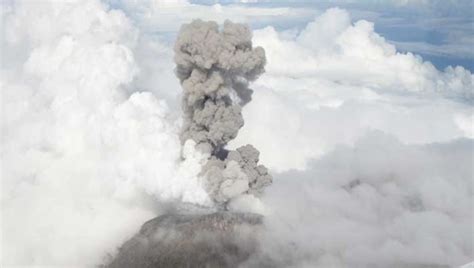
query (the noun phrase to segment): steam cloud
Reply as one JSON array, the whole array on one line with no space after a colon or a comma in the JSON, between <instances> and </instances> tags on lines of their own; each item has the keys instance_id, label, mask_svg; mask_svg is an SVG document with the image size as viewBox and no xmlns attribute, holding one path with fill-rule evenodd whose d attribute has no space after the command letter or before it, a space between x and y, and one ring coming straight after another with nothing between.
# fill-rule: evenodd
<instances>
[{"instance_id":1,"label":"steam cloud","mask_svg":"<svg viewBox=\"0 0 474 268\"><path fill-rule=\"evenodd\" d=\"M216 204L224 204L233 198L245 193L257 195L273 180L266 167L258 164L259 152L251 145L242 146L235 150L228 151L224 148L230 140L234 139L244 123L241 111L243 106L251 100L252 90L248 87L250 82L254 80L264 72L264 66L266 62L264 49L260 47L252 48L251 31L247 26L226 20L221 32L217 23L195 20L191 23L182 25L175 46L176 75L180 80L184 91L182 105L184 113L184 126L180 137L183 143L190 139L194 141L199 150L210 155L209 159L203 168L202 173L206 178L206 183L205 187L211 198Z\"/></svg>"}]
</instances>

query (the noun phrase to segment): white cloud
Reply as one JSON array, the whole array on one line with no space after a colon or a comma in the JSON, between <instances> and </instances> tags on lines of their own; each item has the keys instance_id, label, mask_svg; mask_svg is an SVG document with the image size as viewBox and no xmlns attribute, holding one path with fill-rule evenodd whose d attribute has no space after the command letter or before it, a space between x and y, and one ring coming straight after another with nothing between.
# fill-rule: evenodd
<instances>
[{"instance_id":1,"label":"white cloud","mask_svg":"<svg viewBox=\"0 0 474 268\"><path fill-rule=\"evenodd\" d=\"M282 40L274 29L270 27L255 32L255 43L265 48L269 59L268 74L284 74L299 78L311 76L316 77L324 77L330 80L348 84L364 86L374 90L420 92L426 94L437 93L472 100L474 94L472 89L473 75L462 67L449 68L443 72L438 71L433 65L410 53L397 53L395 47L385 41L383 37L374 32L373 24L363 20L358 21L351 25L347 12L336 9L331 9L311 23L293 40ZM296 56L282 59L283 55L289 55L290 50L297 51Z\"/></svg>"},{"instance_id":2,"label":"white cloud","mask_svg":"<svg viewBox=\"0 0 474 268\"><path fill-rule=\"evenodd\" d=\"M471 109L471 113L463 114L457 114L454 116L454 120L459 129L463 131L465 136L470 138L474 138L474 112L473 114Z\"/></svg>"},{"instance_id":3,"label":"white cloud","mask_svg":"<svg viewBox=\"0 0 474 268\"><path fill-rule=\"evenodd\" d=\"M456 0L327 0L335 6L353 7L360 8L380 10L389 11L393 13L397 13L404 12L411 15L411 14L430 16L460 16L469 17L474 5L472 1Z\"/></svg>"},{"instance_id":4,"label":"white cloud","mask_svg":"<svg viewBox=\"0 0 474 268\"><path fill-rule=\"evenodd\" d=\"M301 19L301 17L306 17L314 13L314 10L309 10L301 8L279 7L255 7L236 4L228 5L224 5L217 3L213 5L205 5L193 4L186 1L179 1L179 4L167 4L167 1L147 1L121 0L111 0L107 1L123 7L130 16L139 24L141 29L148 32L176 32L183 23L188 23L194 19L214 20L221 24L227 19L237 22L254 23L268 23L274 21L290 20Z\"/></svg>"},{"instance_id":5,"label":"white cloud","mask_svg":"<svg viewBox=\"0 0 474 268\"><path fill-rule=\"evenodd\" d=\"M146 220L156 215L159 209L159 200L176 200L206 204L208 199L197 178L200 168L201 157L193 151L185 150L185 161L181 163L181 148L178 136L178 124L174 123L166 103L147 92L128 93L123 86L133 81L139 71L133 51L138 42L137 31L120 11L107 11L103 5L95 1L16 3L14 8L4 14L6 34L1 43L5 53L20 53L8 59L11 64L2 67L2 217L2 265L92 266L101 263L106 253L111 253Z\"/></svg>"},{"instance_id":6,"label":"white cloud","mask_svg":"<svg viewBox=\"0 0 474 268\"><path fill-rule=\"evenodd\" d=\"M312 163L311 167L301 172L290 172L278 175L273 186L267 191L264 200L270 213L266 216L267 232L264 236L263 256L275 260L280 266L293 267L420 267L457 266L472 260L472 240L474 236L472 230L472 151L474 147L472 140L460 140L447 143L418 146L402 144L394 138L379 132L372 132L356 142L354 146L341 146Z\"/></svg>"},{"instance_id":7,"label":"white cloud","mask_svg":"<svg viewBox=\"0 0 474 268\"><path fill-rule=\"evenodd\" d=\"M474 52L471 48L474 44L474 39L464 38L465 39L457 42L439 45L435 45L425 42L401 42L391 41L394 45L407 51L417 52L426 54L431 55L435 55L449 57L458 57L462 55L467 58L474 59Z\"/></svg>"},{"instance_id":8,"label":"white cloud","mask_svg":"<svg viewBox=\"0 0 474 268\"><path fill-rule=\"evenodd\" d=\"M271 27L255 31L255 43L264 47L268 58L267 72L256 82L254 98L244 110L245 125L234 144L253 143L261 150L261 159L276 175L274 184L265 194L267 232L264 236L263 256L276 260L275 266L300 267L366 267L370 265L388 267L412 267L446 265L460 265L472 259L472 177L472 140L462 139L472 137L472 74L461 67L450 67L443 71L436 70L432 65L411 54L397 53L395 48L373 31L373 25L365 20L349 24L347 11L332 9L316 19L297 35L280 34ZM257 266L258 260L252 259L248 267Z\"/></svg>"},{"instance_id":9,"label":"white cloud","mask_svg":"<svg viewBox=\"0 0 474 268\"><path fill-rule=\"evenodd\" d=\"M243 143L257 144L262 154L262 161L278 172L292 168L303 169L307 161L326 152L339 143L350 144L369 129L377 129L392 134L404 142L411 143L425 143L448 140L459 137L468 137L465 124L460 124L459 118L471 115L474 92L472 87L473 75L462 67L449 67L441 73L433 65L410 53L398 53L393 45L389 44L373 30L373 25L366 21L358 21L351 25L347 11L332 8L312 22L296 36L282 35L270 26L254 32L255 43L264 47L268 58L267 72L256 82L254 99L244 110L245 125L237 139L232 144L236 146Z\"/></svg>"}]
</instances>

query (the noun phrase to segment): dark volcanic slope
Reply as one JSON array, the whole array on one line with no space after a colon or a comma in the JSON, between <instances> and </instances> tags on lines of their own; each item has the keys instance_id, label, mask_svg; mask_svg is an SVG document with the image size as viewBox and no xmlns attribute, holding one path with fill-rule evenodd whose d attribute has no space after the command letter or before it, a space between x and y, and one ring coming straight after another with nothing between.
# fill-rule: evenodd
<instances>
[{"instance_id":1,"label":"dark volcanic slope","mask_svg":"<svg viewBox=\"0 0 474 268\"><path fill-rule=\"evenodd\" d=\"M256 250L257 244L255 233L262 222L262 216L256 214L244 213L217 212L212 214L184 215L169 214L158 217L146 222L138 233L121 247L117 256L105 267L109 268L152 267L236 267L250 256Z\"/></svg>"}]
</instances>

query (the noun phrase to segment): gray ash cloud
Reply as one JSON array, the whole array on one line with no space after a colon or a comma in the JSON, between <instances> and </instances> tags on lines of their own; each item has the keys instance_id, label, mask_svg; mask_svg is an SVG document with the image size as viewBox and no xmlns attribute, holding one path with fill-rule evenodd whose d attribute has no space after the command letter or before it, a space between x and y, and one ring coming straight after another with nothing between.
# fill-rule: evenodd
<instances>
[{"instance_id":1,"label":"gray ash cloud","mask_svg":"<svg viewBox=\"0 0 474 268\"><path fill-rule=\"evenodd\" d=\"M181 134L182 143L190 139L195 141L198 149L210 155L209 160L202 170L202 174L206 179L205 188L214 202L218 204L224 204L230 200L242 194L250 194L257 195L273 181L264 165L258 165L259 153L252 145L246 145L230 151L225 148L228 142L236 137L240 128L245 124L242 115L242 107L251 100L252 91L249 87L249 83L255 80L263 73L266 61L265 52L261 47L252 47L252 35L250 30L246 25L225 21L221 30L216 22L206 22L199 20L194 21L181 27L175 45L175 51L176 75L180 80L183 90L183 99L184 125Z\"/></svg>"}]
</instances>

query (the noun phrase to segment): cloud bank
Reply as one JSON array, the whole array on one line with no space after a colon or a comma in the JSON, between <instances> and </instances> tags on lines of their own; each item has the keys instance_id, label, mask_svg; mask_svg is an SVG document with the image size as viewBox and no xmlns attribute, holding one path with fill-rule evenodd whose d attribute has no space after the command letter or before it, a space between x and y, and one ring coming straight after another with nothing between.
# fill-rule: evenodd
<instances>
[{"instance_id":1,"label":"cloud bank","mask_svg":"<svg viewBox=\"0 0 474 268\"><path fill-rule=\"evenodd\" d=\"M274 185L269 189L264 202L271 205L272 210L266 218L267 233L263 235L264 245L260 257L249 262L248 267L253 267L262 259L273 259L277 266L284 267L456 267L472 260L474 234L472 228L472 179L474 174L472 167L474 145L472 140L462 139L443 144L407 145L381 132L370 132L351 146L341 146L312 163L305 171L289 171L276 176Z\"/></svg>"},{"instance_id":2,"label":"cloud bank","mask_svg":"<svg viewBox=\"0 0 474 268\"><path fill-rule=\"evenodd\" d=\"M124 86L132 81L139 70L134 58L133 50L137 40L137 30L122 12L108 9L101 3L95 1L26 3L20 2L4 14L5 32L1 49L7 56L2 67L2 258L3 265L31 265L90 266L100 263L107 252L113 253L116 247L142 223L157 214L160 201L181 200L185 202L204 203L208 198L196 177L200 170L201 155L192 148L181 151L178 125L168 118L170 113L166 103L148 92L127 93ZM177 161L184 156L185 162Z\"/></svg>"}]
</instances>

